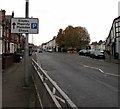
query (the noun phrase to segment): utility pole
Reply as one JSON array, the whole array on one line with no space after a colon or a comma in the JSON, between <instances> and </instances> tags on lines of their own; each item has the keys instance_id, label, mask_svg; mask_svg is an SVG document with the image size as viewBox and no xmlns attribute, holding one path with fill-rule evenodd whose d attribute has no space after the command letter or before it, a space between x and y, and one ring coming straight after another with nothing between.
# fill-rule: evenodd
<instances>
[{"instance_id":1,"label":"utility pole","mask_svg":"<svg viewBox=\"0 0 120 109\"><path fill-rule=\"evenodd\" d=\"M28 40L29 34L27 33L24 35L26 36L25 43L25 51L24 64L24 84L25 86L29 86L29 74L30 76L28 69L29 69L28 66L29 61L28 63L29 59L28 60L29 56L29 47ZM26 0L25 13L25 18L29 18L29 0Z\"/></svg>"}]
</instances>

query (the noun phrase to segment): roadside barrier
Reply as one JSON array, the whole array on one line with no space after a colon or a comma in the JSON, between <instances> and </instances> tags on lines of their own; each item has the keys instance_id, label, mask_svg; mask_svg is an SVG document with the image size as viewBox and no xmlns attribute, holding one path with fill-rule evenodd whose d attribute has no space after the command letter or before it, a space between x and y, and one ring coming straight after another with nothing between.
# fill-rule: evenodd
<instances>
[{"instance_id":1,"label":"roadside barrier","mask_svg":"<svg viewBox=\"0 0 120 109\"><path fill-rule=\"evenodd\" d=\"M74 109L78 109L78 108L70 99L61 89L56 83L56 82L51 79L48 75L41 67L33 58L32 60L32 64L35 70L36 70L36 74L33 74L34 82L37 94L39 101L40 106L41 104L42 109L46 107L52 108L63 109L65 106L67 109L71 108L70 109L76 108Z\"/></svg>"}]
</instances>

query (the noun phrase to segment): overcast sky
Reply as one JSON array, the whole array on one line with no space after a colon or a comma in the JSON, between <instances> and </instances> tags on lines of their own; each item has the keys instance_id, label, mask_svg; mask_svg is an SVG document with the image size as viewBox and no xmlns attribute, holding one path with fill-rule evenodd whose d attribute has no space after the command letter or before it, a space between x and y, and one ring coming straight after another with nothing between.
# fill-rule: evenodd
<instances>
[{"instance_id":1,"label":"overcast sky","mask_svg":"<svg viewBox=\"0 0 120 109\"><path fill-rule=\"evenodd\" d=\"M39 44L44 43L52 39L54 35L55 37L61 27L63 30L69 25L71 25L75 27L78 26L86 27L90 35L91 41L91 42L95 41L104 40L106 39L109 33L113 21L117 16L118 18L118 3L120 0L29 0L29 17L39 18L39 34L33 34L33 41L32 39L32 35L28 36L30 37L30 40L28 41L32 42L32 41L37 45L41 45ZM0 8L6 10L6 14L10 16L13 10L15 15L14 17L25 17L25 0L0 0Z\"/></svg>"}]
</instances>

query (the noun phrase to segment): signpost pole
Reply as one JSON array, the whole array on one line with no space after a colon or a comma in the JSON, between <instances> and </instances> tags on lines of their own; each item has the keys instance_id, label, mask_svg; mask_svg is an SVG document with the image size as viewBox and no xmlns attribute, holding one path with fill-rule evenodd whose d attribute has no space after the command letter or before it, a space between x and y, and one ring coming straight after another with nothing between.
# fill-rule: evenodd
<instances>
[{"instance_id":1,"label":"signpost pole","mask_svg":"<svg viewBox=\"0 0 120 109\"><path fill-rule=\"evenodd\" d=\"M38 18L30 19L29 16L29 0L24 0L26 1L25 6L25 18L12 18L11 23L11 33L20 33L25 34L26 38L25 36L25 45L24 49L25 47L24 58L24 86L27 86L25 87L29 86L29 80L31 76L31 74L29 72L29 45L28 41L29 37L29 34L38 34L38 30L39 26L38 27L39 23L38 25L39 21ZM25 26L22 26L23 25Z\"/></svg>"},{"instance_id":2,"label":"signpost pole","mask_svg":"<svg viewBox=\"0 0 120 109\"><path fill-rule=\"evenodd\" d=\"M28 40L29 34L28 33L24 34L26 35L25 42L25 51L24 64L24 85L27 86L29 85L29 75L28 68L29 70L28 66L29 61L28 63L29 60L28 58L29 56L29 47ZM26 0L26 7L25 14L25 18L29 18L29 0Z\"/></svg>"}]
</instances>

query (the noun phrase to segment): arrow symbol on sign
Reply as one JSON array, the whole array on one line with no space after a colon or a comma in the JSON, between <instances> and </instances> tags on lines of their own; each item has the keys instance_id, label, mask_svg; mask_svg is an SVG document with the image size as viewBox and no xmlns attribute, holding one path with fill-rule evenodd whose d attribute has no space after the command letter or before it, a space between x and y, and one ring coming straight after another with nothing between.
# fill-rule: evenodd
<instances>
[{"instance_id":1,"label":"arrow symbol on sign","mask_svg":"<svg viewBox=\"0 0 120 109\"><path fill-rule=\"evenodd\" d=\"M16 22L12 23L13 27L14 30L15 28L16 23L14 23Z\"/></svg>"}]
</instances>

